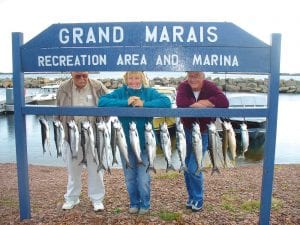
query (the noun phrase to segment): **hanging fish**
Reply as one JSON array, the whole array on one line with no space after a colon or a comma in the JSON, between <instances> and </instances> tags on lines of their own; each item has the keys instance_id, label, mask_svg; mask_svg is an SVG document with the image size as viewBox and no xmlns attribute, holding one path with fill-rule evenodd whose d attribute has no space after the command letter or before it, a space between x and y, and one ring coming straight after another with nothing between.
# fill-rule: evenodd
<instances>
[{"instance_id":1,"label":"hanging fish","mask_svg":"<svg viewBox=\"0 0 300 225\"><path fill-rule=\"evenodd\" d=\"M72 121L67 122L68 130L68 140L71 152L72 158L73 159L77 159L79 148L79 131L76 122L74 120L70 120Z\"/></svg>"},{"instance_id":2,"label":"hanging fish","mask_svg":"<svg viewBox=\"0 0 300 225\"><path fill-rule=\"evenodd\" d=\"M45 153L49 148L49 152L51 156L50 145L50 128L48 123L44 118L40 118L39 121L41 125L42 144L43 149L43 153Z\"/></svg>"},{"instance_id":3,"label":"hanging fish","mask_svg":"<svg viewBox=\"0 0 300 225\"><path fill-rule=\"evenodd\" d=\"M197 170L195 171L195 175L197 175L201 172L205 170L204 169L202 165L203 163L203 155L202 138L199 124L197 123L193 123L192 128L192 144L193 150L195 157L197 165Z\"/></svg>"},{"instance_id":4,"label":"hanging fish","mask_svg":"<svg viewBox=\"0 0 300 225\"><path fill-rule=\"evenodd\" d=\"M160 137L161 147L163 151L167 165L166 172L167 172L172 169L173 170L175 170L174 166L172 165L171 158L171 141L168 129L167 124L166 122L162 122L164 123L160 124Z\"/></svg>"},{"instance_id":5,"label":"hanging fish","mask_svg":"<svg viewBox=\"0 0 300 225\"><path fill-rule=\"evenodd\" d=\"M97 171L98 173L101 169L106 170L106 168L103 163L104 143L104 131L105 125L104 121L99 121L101 122L96 123L96 128L95 137L96 135L95 143L95 147L97 155L97 162L96 162L98 166Z\"/></svg>"},{"instance_id":6,"label":"hanging fish","mask_svg":"<svg viewBox=\"0 0 300 225\"><path fill-rule=\"evenodd\" d=\"M60 120L57 120L53 121L54 134L54 138L55 144L57 151L57 157L61 157L62 155L63 147L65 136L65 134L63 126Z\"/></svg>"},{"instance_id":7,"label":"hanging fish","mask_svg":"<svg viewBox=\"0 0 300 225\"><path fill-rule=\"evenodd\" d=\"M236 157L236 135L231 123L229 121L228 126L229 124L228 135L228 139L229 149L231 153L232 160L235 161Z\"/></svg>"},{"instance_id":8,"label":"hanging fish","mask_svg":"<svg viewBox=\"0 0 300 225\"><path fill-rule=\"evenodd\" d=\"M219 168L218 169L216 161L217 153L217 133L215 124L212 122L206 126L208 126L208 135L209 139L208 148L209 153L212 164L212 175L215 171L216 172L220 173Z\"/></svg>"},{"instance_id":9,"label":"hanging fish","mask_svg":"<svg viewBox=\"0 0 300 225\"><path fill-rule=\"evenodd\" d=\"M144 133L145 137L145 148L147 152L149 161L149 164L146 170L147 173L150 170L156 173L156 170L154 166L154 161L156 157L156 140L152 125L149 121L148 123L145 124L145 129Z\"/></svg>"},{"instance_id":10,"label":"hanging fish","mask_svg":"<svg viewBox=\"0 0 300 225\"><path fill-rule=\"evenodd\" d=\"M186 148L186 138L185 133L182 122L179 120L176 124L176 147L179 157L181 164L179 171L180 172L184 170L185 171L187 171L187 167L185 161L187 149Z\"/></svg>"},{"instance_id":11,"label":"hanging fish","mask_svg":"<svg viewBox=\"0 0 300 225\"><path fill-rule=\"evenodd\" d=\"M89 124L87 131L88 129L89 145L89 149L91 152L94 160L96 163L96 156L97 158L96 154L95 143L95 139L94 132L92 124L88 121L88 125Z\"/></svg>"},{"instance_id":12,"label":"hanging fish","mask_svg":"<svg viewBox=\"0 0 300 225\"><path fill-rule=\"evenodd\" d=\"M129 122L129 141L130 139L131 148L134 153L136 157L137 163L139 165L144 165L143 160L141 158L141 150L140 146L139 135L137 129L136 124L133 120L130 124Z\"/></svg>"},{"instance_id":13,"label":"hanging fish","mask_svg":"<svg viewBox=\"0 0 300 225\"><path fill-rule=\"evenodd\" d=\"M123 128L119 120L115 120L113 123L113 126L116 131L116 143L120 152L124 158L126 162L126 168L132 168L129 161L128 154L128 149L124 132Z\"/></svg>"},{"instance_id":14,"label":"hanging fish","mask_svg":"<svg viewBox=\"0 0 300 225\"><path fill-rule=\"evenodd\" d=\"M244 155L247 150L248 152L249 142L249 135L248 131L247 126L245 123L241 123L243 124L240 124L241 134L241 141L242 155L243 159L245 157Z\"/></svg>"},{"instance_id":15,"label":"hanging fish","mask_svg":"<svg viewBox=\"0 0 300 225\"><path fill-rule=\"evenodd\" d=\"M227 168L228 167L227 162L227 152L229 147L229 143L227 142L229 142L228 138L229 140L228 134L229 130L229 126L228 122L224 121L222 123L222 152L224 163L224 168Z\"/></svg>"},{"instance_id":16,"label":"hanging fish","mask_svg":"<svg viewBox=\"0 0 300 225\"><path fill-rule=\"evenodd\" d=\"M118 164L117 157L116 159L117 146L117 142L116 129L114 129L113 122L112 120L111 123L111 144L110 142L111 146L113 159L112 161L112 165L117 164Z\"/></svg>"},{"instance_id":17,"label":"hanging fish","mask_svg":"<svg viewBox=\"0 0 300 225\"><path fill-rule=\"evenodd\" d=\"M81 140L80 142L83 154L83 158L81 162L80 161L79 165L83 164L83 165L87 166L87 160L86 156L87 152L89 138L88 133L88 128L90 125L91 124L87 121L83 121L85 122L81 122Z\"/></svg>"}]
</instances>

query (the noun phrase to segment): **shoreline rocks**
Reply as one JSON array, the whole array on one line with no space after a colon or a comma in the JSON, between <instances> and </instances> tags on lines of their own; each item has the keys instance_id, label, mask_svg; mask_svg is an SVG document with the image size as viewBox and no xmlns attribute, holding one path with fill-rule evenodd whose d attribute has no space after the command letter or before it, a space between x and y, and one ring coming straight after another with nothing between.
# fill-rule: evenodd
<instances>
[{"instance_id":1,"label":"shoreline rocks","mask_svg":"<svg viewBox=\"0 0 300 225\"><path fill-rule=\"evenodd\" d=\"M213 81L219 87L224 91L229 92L238 92L261 93L267 93L268 89L268 79L256 79L252 77L248 78L225 78L225 79L217 77L218 78L212 78L208 76L207 79ZM48 78L39 77L37 78L25 78L24 82L25 88L39 88L43 86L55 83L56 84L61 82L66 79L58 78L53 80ZM279 92L282 93L300 94L300 80L296 80L292 78L287 80L281 79L280 84ZM179 83L185 79L183 75L182 77L172 77L168 78L164 77L156 77L150 80L150 85L152 86L156 85L177 87ZM114 79L106 78L104 79L100 79L108 89L115 89L123 85L123 79ZM13 87L13 81L9 78L0 79L0 88L8 88Z\"/></svg>"}]
</instances>

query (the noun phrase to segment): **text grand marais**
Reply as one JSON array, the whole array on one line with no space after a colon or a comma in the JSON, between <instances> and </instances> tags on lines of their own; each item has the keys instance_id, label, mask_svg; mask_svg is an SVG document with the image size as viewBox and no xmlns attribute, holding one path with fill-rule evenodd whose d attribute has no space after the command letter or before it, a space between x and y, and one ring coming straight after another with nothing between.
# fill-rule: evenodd
<instances>
[{"instance_id":1,"label":"text grand marais","mask_svg":"<svg viewBox=\"0 0 300 225\"><path fill-rule=\"evenodd\" d=\"M205 41L212 42L217 42L218 38L217 27L213 26L209 26L205 29L202 25L196 28L194 26L190 26L188 30L181 26L172 26L170 30L164 25L160 31L157 26L153 26L152 30L147 24L145 27L145 35L144 40L146 43L151 42L187 42L202 43ZM63 28L59 30L59 40L61 44L69 44L71 43L75 45L85 44L106 43L120 43L124 41L125 32L122 26L115 26L102 28L100 25L96 30L95 27L89 27L88 29L84 29L80 27L75 27L71 29Z\"/></svg>"}]
</instances>

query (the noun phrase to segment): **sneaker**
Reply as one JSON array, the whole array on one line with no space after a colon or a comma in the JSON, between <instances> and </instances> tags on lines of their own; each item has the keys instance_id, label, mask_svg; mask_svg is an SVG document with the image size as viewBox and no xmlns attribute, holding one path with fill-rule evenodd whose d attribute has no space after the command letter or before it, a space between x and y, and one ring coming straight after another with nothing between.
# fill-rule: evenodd
<instances>
[{"instance_id":1,"label":"sneaker","mask_svg":"<svg viewBox=\"0 0 300 225\"><path fill-rule=\"evenodd\" d=\"M74 208L74 206L80 203L80 200L78 199L74 201L65 201L65 202L62 207L63 210L68 210Z\"/></svg>"},{"instance_id":2,"label":"sneaker","mask_svg":"<svg viewBox=\"0 0 300 225\"><path fill-rule=\"evenodd\" d=\"M135 214L139 212L139 209L135 207L130 207L129 210L130 215L131 214Z\"/></svg>"},{"instance_id":3,"label":"sneaker","mask_svg":"<svg viewBox=\"0 0 300 225\"><path fill-rule=\"evenodd\" d=\"M149 213L150 210L148 209L141 208L138 213L139 215L143 215Z\"/></svg>"},{"instance_id":4,"label":"sneaker","mask_svg":"<svg viewBox=\"0 0 300 225\"><path fill-rule=\"evenodd\" d=\"M193 201L192 200L188 200L186 203L186 208L188 209L192 209Z\"/></svg>"},{"instance_id":5,"label":"sneaker","mask_svg":"<svg viewBox=\"0 0 300 225\"><path fill-rule=\"evenodd\" d=\"M194 202L196 203L192 205L192 210L193 212L197 212L201 210L202 210L203 206L203 203L200 201L196 201L198 202Z\"/></svg>"},{"instance_id":6,"label":"sneaker","mask_svg":"<svg viewBox=\"0 0 300 225\"><path fill-rule=\"evenodd\" d=\"M94 204L93 202L93 207L95 212L99 211L103 211L104 210L104 206L102 202L95 202Z\"/></svg>"}]
</instances>

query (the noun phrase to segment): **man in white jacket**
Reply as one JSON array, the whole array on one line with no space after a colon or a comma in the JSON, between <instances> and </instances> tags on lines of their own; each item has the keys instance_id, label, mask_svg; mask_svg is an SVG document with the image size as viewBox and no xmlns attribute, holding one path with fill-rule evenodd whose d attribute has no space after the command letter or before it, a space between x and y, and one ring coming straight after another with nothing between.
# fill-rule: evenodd
<instances>
[{"instance_id":1,"label":"man in white jacket","mask_svg":"<svg viewBox=\"0 0 300 225\"><path fill-rule=\"evenodd\" d=\"M97 80L89 79L89 75L88 72L72 72L71 74L72 78L62 83L57 92L57 106L96 106L98 101L98 97L108 92L103 84ZM71 209L80 202L79 196L80 196L82 186L81 177L83 166L81 162L83 158L82 148L79 141L79 149L77 159L72 158L70 147L66 144L66 161L68 173L68 178L67 191L64 196L65 200L62 209L66 210ZM105 193L105 189L103 179L103 171L97 172L97 165L94 160L92 154L91 149L87 149L86 153L88 176L88 195L93 205L94 211L100 211L104 210L103 200ZM86 116L60 116L56 117L62 122L66 132L66 138L68 137L67 132L67 122L74 120L76 123L80 132L80 126L81 122L88 121L92 124L96 121L96 117Z\"/></svg>"}]
</instances>

